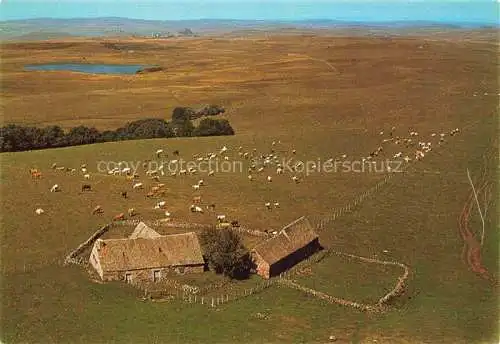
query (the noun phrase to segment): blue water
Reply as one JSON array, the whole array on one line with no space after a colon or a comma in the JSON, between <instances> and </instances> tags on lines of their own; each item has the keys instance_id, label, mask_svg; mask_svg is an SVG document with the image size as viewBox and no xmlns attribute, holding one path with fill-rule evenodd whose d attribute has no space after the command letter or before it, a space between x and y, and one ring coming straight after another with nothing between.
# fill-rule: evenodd
<instances>
[{"instance_id":1,"label":"blue water","mask_svg":"<svg viewBox=\"0 0 500 344\"><path fill-rule=\"evenodd\" d=\"M49 64L29 65L25 66L26 70L58 71L69 71L86 73L93 74L134 74L138 71L142 69L151 66L141 65L125 65L103 64L87 64L65 63L59 64Z\"/></svg>"}]
</instances>

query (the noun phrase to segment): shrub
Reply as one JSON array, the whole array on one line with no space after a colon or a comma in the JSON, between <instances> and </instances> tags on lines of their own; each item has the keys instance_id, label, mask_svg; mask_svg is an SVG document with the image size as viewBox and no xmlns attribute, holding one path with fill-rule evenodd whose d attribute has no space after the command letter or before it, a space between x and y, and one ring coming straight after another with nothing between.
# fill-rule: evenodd
<instances>
[{"instance_id":1,"label":"shrub","mask_svg":"<svg viewBox=\"0 0 500 344\"><path fill-rule=\"evenodd\" d=\"M205 118L200 121L199 125L194 131L194 136L209 136L230 135L234 135L234 131L230 124L228 120L224 119L217 119Z\"/></svg>"}]
</instances>

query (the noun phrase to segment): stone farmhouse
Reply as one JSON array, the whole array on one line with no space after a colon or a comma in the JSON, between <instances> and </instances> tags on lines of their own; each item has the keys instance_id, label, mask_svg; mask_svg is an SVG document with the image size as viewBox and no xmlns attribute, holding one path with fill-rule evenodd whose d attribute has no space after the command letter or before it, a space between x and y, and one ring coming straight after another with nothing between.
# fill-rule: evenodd
<instances>
[{"instance_id":1,"label":"stone farmhouse","mask_svg":"<svg viewBox=\"0 0 500 344\"><path fill-rule=\"evenodd\" d=\"M306 258L321 248L318 236L314 231L307 218L303 217L293 222L281 229L279 233L256 246L251 252L251 256L256 268L257 274L267 279L280 274Z\"/></svg>"},{"instance_id":2,"label":"stone farmhouse","mask_svg":"<svg viewBox=\"0 0 500 344\"><path fill-rule=\"evenodd\" d=\"M97 239L91 252L90 263L96 271L102 280L123 280L129 283L148 281L158 282L162 279L171 274L200 273L204 272L205 264L197 235L193 232L171 235L161 235L141 222L137 226L129 238L117 239Z\"/></svg>"}]
</instances>

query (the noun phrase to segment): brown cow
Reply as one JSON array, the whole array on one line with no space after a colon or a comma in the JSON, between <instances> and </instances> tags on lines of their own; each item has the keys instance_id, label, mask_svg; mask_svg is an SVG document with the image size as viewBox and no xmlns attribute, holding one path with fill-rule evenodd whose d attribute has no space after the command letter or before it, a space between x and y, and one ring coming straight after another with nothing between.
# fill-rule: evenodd
<instances>
[{"instance_id":1,"label":"brown cow","mask_svg":"<svg viewBox=\"0 0 500 344\"><path fill-rule=\"evenodd\" d=\"M103 212L103 210L101 206L97 205L94 209L93 208L92 215L98 214L102 214Z\"/></svg>"},{"instance_id":2,"label":"brown cow","mask_svg":"<svg viewBox=\"0 0 500 344\"><path fill-rule=\"evenodd\" d=\"M116 221L125 220L125 214L123 213L121 213L119 214L115 216L114 215L113 221Z\"/></svg>"},{"instance_id":3,"label":"brown cow","mask_svg":"<svg viewBox=\"0 0 500 344\"><path fill-rule=\"evenodd\" d=\"M31 174L32 178L39 179L37 178L41 178L42 174L41 172L37 171L36 172L32 172Z\"/></svg>"},{"instance_id":4,"label":"brown cow","mask_svg":"<svg viewBox=\"0 0 500 344\"><path fill-rule=\"evenodd\" d=\"M201 203L201 196L197 196L193 197L193 203L197 204Z\"/></svg>"}]
</instances>

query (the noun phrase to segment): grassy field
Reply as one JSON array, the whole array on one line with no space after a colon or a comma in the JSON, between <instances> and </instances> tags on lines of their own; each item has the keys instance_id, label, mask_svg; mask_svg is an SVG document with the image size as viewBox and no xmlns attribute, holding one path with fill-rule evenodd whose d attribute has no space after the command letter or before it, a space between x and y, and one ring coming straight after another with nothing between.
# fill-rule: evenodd
<instances>
[{"instance_id":1,"label":"grassy field","mask_svg":"<svg viewBox=\"0 0 500 344\"><path fill-rule=\"evenodd\" d=\"M366 304L375 304L379 299L390 291L394 286L397 279L402 273L402 269L392 266L385 266L377 264L363 262L352 258L341 256L330 256L310 268L304 270L296 280L300 284L306 287L314 289L336 297L340 297L347 300L354 300Z\"/></svg>"},{"instance_id":2,"label":"grassy field","mask_svg":"<svg viewBox=\"0 0 500 344\"><path fill-rule=\"evenodd\" d=\"M495 188L486 218L485 243L481 251L484 265L496 279L498 268L498 170L497 45L487 41L468 42L455 39L341 37L305 35L262 36L158 41L125 39L116 43L133 45L133 52L112 50L105 47L105 39L6 44L2 45L2 122L40 125L57 124L67 128L77 125L94 125L99 129L115 129L128 121L146 117L169 117L173 107L210 103L224 105L236 135L232 137L167 139L121 142L39 151L1 154L1 251L2 343L44 342L71 343L135 342L140 343L326 342L332 333L342 342L367 342L414 343L423 342L468 343L496 342L498 338L498 288L471 272L461 258L462 243L458 230L458 217L470 190L465 168L478 178L487 153L488 178ZM411 268L408 293L385 315L370 316L349 309L325 303L292 289L273 287L252 297L211 310L196 305L142 302L137 291L117 283L95 284L81 268L61 266L65 255L118 213L134 207L143 219L161 219L162 213L153 209L155 201L144 196L153 183L139 171L147 190L135 192L125 178L98 172L99 162L140 161L154 158L155 149L180 150L181 158L190 160L195 153L215 152L226 144L232 162L238 160L237 147L269 154L272 141L282 141L275 148L281 157L307 160L326 159L347 154L348 159L359 159L378 147L392 125L401 137L416 129L420 139L433 142L434 149L353 211L320 232L322 246L368 257L385 257L403 262ZM174 221L215 223L215 214L193 214L188 210L195 193L190 186L203 177L207 185L201 189L204 204L216 203L216 211L250 228L275 230L302 215L324 215L345 204L383 178L383 173L325 173L301 174L301 184L292 183L290 172L278 177L273 170L247 181L246 165L242 172L160 178L168 190L164 198ZM23 64L55 61L160 64L166 71L135 76L98 76L64 72L23 72ZM314 278L344 288L342 281L356 281L356 276L379 277L372 288L355 291L355 296L370 297L390 277L367 270L363 264L347 264L337 259L327 259L314 268ZM462 131L439 148L431 133L448 132L457 127ZM49 169L53 163L78 169L74 175ZM405 146L385 145L383 158L390 157ZM85 182L78 166L87 163L91 180ZM39 168L43 174L42 180L32 180L28 169ZM263 205L267 202L280 202L280 208L267 211ZM99 203L105 214L93 217L90 212ZM476 232L481 228L476 210L471 225ZM81 194L81 184L90 182L94 191ZM49 193L50 186L60 184L62 192ZM39 206L47 212L42 217L33 213ZM256 319L255 313L267 313L268 319ZM130 193L127 201L120 196L122 189ZM264 180L272 173L273 183Z\"/></svg>"}]
</instances>

